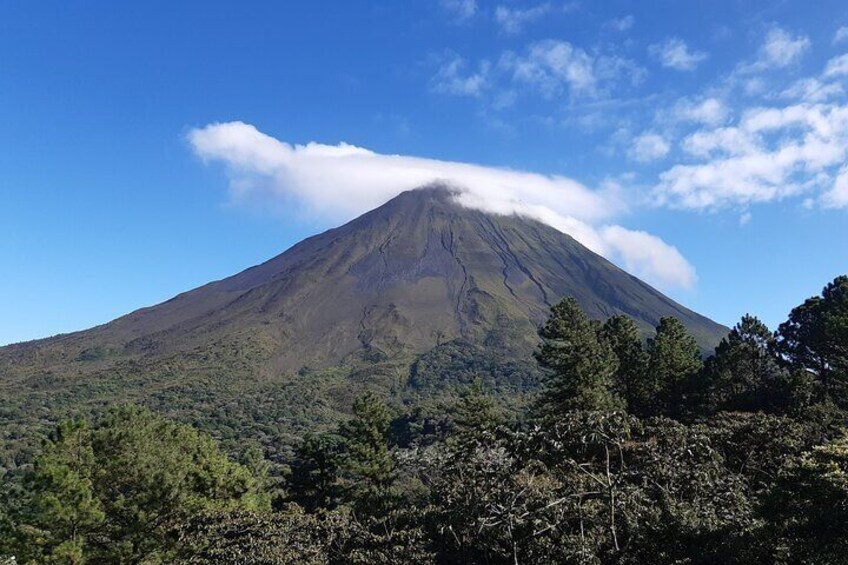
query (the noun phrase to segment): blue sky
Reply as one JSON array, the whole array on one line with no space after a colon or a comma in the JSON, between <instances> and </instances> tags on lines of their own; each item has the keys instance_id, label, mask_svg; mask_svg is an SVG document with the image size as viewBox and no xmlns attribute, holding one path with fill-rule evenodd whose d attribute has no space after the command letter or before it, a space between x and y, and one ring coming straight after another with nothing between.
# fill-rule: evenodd
<instances>
[{"instance_id":1,"label":"blue sky","mask_svg":"<svg viewBox=\"0 0 848 565\"><path fill-rule=\"evenodd\" d=\"M530 214L552 223L653 283L684 304L728 325L750 311L774 327L790 309L848 267L848 56L848 5L839 1L496 2L476 1L252 3L216 2L41 2L6 0L0 8L0 344L89 327L267 259L306 236L347 220L429 174L468 185L468 205Z\"/></svg>"}]
</instances>

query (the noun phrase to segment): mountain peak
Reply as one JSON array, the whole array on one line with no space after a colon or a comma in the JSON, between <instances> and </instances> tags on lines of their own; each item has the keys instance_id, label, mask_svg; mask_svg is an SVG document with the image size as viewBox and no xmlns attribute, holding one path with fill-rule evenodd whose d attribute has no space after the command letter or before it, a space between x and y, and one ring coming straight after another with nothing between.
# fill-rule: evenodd
<instances>
[{"instance_id":1,"label":"mountain peak","mask_svg":"<svg viewBox=\"0 0 848 565\"><path fill-rule=\"evenodd\" d=\"M460 190L441 182L401 193L383 205L339 227L304 240L273 259L224 280L213 282L153 307L142 309L98 328L59 338L70 351L99 347L134 355L158 356L207 348L210 343L225 343L244 335L261 342L268 353L266 369L274 371L350 363L376 353L382 358L408 358L428 351L439 343L455 339L495 346L528 356L537 343L537 330L554 302L573 295L590 316L601 319L616 314L629 315L647 335L662 316L679 317L706 350L713 347L726 329L688 310L550 226L523 217L490 214L460 205L454 200Z\"/></svg>"}]
</instances>

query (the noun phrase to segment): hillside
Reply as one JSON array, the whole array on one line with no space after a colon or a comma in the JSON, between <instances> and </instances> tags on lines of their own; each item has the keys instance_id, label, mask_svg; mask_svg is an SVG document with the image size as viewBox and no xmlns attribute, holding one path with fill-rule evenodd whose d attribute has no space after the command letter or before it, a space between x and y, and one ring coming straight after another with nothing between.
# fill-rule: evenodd
<instances>
[{"instance_id":1,"label":"hillside","mask_svg":"<svg viewBox=\"0 0 848 565\"><path fill-rule=\"evenodd\" d=\"M220 422L220 407L234 401L233 419L274 420L270 434L294 434L333 417L364 387L402 395L410 384L420 391L436 384L481 376L499 388L518 390L532 384L536 373L530 354L538 342L537 329L554 301L573 295L589 315L598 319L621 313L633 317L647 336L662 315L680 318L705 351L711 349L727 329L678 304L550 226L523 217L494 215L458 206L447 188L432 187L403 193L382 206L342 226L307 239L265 263L89 330L0 348L0 389L5 413L52 421L59 413L125 401L141 402L183 417Z\"/></svg>"}]
</instances>

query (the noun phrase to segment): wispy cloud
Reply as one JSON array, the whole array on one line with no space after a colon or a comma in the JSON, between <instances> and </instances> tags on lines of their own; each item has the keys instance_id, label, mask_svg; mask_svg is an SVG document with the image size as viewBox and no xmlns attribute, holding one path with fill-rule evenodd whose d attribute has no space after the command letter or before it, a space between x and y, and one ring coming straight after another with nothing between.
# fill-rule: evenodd
<instances>
[{"instance_id":1,"label":"wispy cloud","mask_svg":"<svg viewBox=\"0 0 848 565\"><path fill-rule=\"evenodd\" d=\"M604 27L620 32L628 31L635 25L635 17L632 15L627 15L622 17L610 19L604 23Z\"/></svg>"},{"instance_id":2,"label":"wispy cloud","mask_svg":"<svg viewBox=\"0 0 848 565\"><path fill-rule=\"evenodd\" d=\"M825 68L824 75L827 78L844 76L848 76L848 53L829 60Z\"/></svg>"},{"instance_id":3,"label":"wispy cloud","mask_svg":"<svg viewBox=\"0 0 848 565\"><path fill-rule=\"evenodd\" d=\"M841 42L848 41L848 26L840 26L835 33L833 38L832 43L836 44Z\"/></svg>"},{"instance_id":4,"label":"wispy cloud","mask_svg":"<svg viewBox=\"0 0 848 565\"><path fill-rule=\"evenodd\" d=\"M681 99L672 107L671 116L675 121L701 123L709 125L715 125L721 123L727 118L729 111L725 103L719 99L714 97L709 97L696 102L689 99Z\"/></svg>"},{"instance_id":5,"label":"wispy cloud","mask_svg":"<svg viewBox=\"0 0 848 565\"><path fill-rule=\"evenodd\" d=\"M668 110L658 111L653 128L664 128L662 138L658 139L649 134L635 139L629 153L631 159L647 162L664 157L666 144L680 147L685 158L659 174L649 199L656 205L697 210L746 209L752 204L778 201L794 197L803 198L806 206L847 207L848 175L844 174L848 151L848 102L843 82L848 75L848 54L832 58L818 75L795 79L786 86L774 88L783 74L771 71L796 65L812 44L804 35L793 35L778 27L772 27L752 59L739 63L731 73L701 94L680 99Z\"/></svg>"},{"instance_id":6,"label":"wispy cloud","mask_svg":"<svg viewBox=\"0 0 848 565\"><path fill-rule=\"evenodd\" d=\"M538 20L553 11L553 5L549 2L526 8L512 8L501 5L496 8L495 13L495 19L505 33L510 34L517 34L521 32L525 26Z\"/></svg>"},{"instance_id":7,"label":"wispy cloud","mask_svg":"<svg viewBox=\"0 0 848 565\"><path fill-rule=\"evenodd\" d=\"M477 65L477 69L473 71L468 70L468 63L461 57L454 53L448 53L439 59L438 69L431 82L432 88L435 92L446 94L470 96L480 96L488 84L491 65L488 61L482 61Z\"/></svg>"},{"instance_id":8,"label":"wispy cloud","mask_svg":"<svg viewBox=\"0 0 848 565\"><path fill-rule=\"evenodd\" d=\"M478 10L478 6L476 0L441 0L440 3L444 11L448 13L454 23L463 23L467 21L477 14Z\"/></svg>"},{"instance_id":9,"label":"wispy cloud","mask_svg":"<svg viewBox=\"0 0 848 565\"><path fill-rule=\"evenodd\" d=\"M801 58L811 47L811 42L809 38L803 35L793 36L783 28L773 27L768 33L759 51L757 61L743 69L747 71L760 71L768 69L787 67L798 62Z\"/></svg>"},{"instance_id":10,"label":"wispy cloud","mask_svg":"<svg viewBox=\"0 0 848 565\"><path fill-rule=\"evenodd\" d=\"M398 155L385 155L348 144L328 145L321 144L291 145L261 132L251 125L239 122L213 124L190 131L188 138L196 154L205 160L223 162L230 178L231 196L236 202L256 198L297 202L309 214L316 218L339 221L351 218L381 204L403 191L438 181L450 183L463 191L458 201L463 205L499 214L520 214L538 219L570 235L588 247L654 283L666 287L691 287L696 281L695 270L675 248L653 235L609 223L625 206L614 187L593 190L570 178L462 163Z\"/></svg>"},{"instance_id":11,"label":"wispy cloud","mask_svg":"<svg viewBox=\"0 0 848 565\"><path fill-rule=\"evenodd\" d=\"M644 163L655 161L665 157L669 152L671 148L667 140L660 135L653 133L647 133L639 136L634 139L631 147L628 152L628 156L633 160Z\"/></svg>"},{"instance_id":12,"label":"wispy cloud","mask_svg":"<svg viewBox=\"0 0 848 565\"><path fill-rule=\"evenodd\" d=\"M649 46L649 53L657 59L662 66L680 71L692 71L703 61L708 58L707 53L699 51L690 51L687 45L682 39L676 38L670 38L661 43Z\"/></svg>"},{"instance_id":13,"label":"wispy cloud","mask_svg":"<svg viewBox=\"0 0 848 565\"><path fill-rule=\"evenodd\" d=\"M531 44L524 53L506 52L501 58L499 64L500 68L509 72L513 81L535 88L542 96L550 98L566 93L577 96L596 96L604 93L615 84L623 81L639 82L645 73L634 61L613 55L592 54L565 41L555 40L546 40Z\"/></svg>"}]
</instances>

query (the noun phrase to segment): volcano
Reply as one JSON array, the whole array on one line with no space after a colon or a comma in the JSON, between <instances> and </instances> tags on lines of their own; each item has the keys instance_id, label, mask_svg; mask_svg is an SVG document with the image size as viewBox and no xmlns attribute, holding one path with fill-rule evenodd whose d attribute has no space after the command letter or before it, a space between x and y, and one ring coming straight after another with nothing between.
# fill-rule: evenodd
<instances>
[{"instance_id":1,"label":"volcano","mask_svg":"<svg viewBox=\"0 0 848 565\"><path fill-rule=\"evenodd\" d=\"M537 329L548 313L550 305L564 297L574 296L590 316L601 319L617 314L629 315L648 336L661 316L676 316L696 338L704 352L712 349L727 329L684 307L552 227L525 217L492 214L458 205L454 190L440 185L404 192L385 204L344 225L305 240L267 262L89 330L1 349L0 358L11 364L46 363L60 367L66 362L129 358L160 358L215 348L216 344L250 343L261 359L258 369L277 372L416 356L452 339L484 344L526 356L538 342Z\"/></svg>"}]
</instances>

